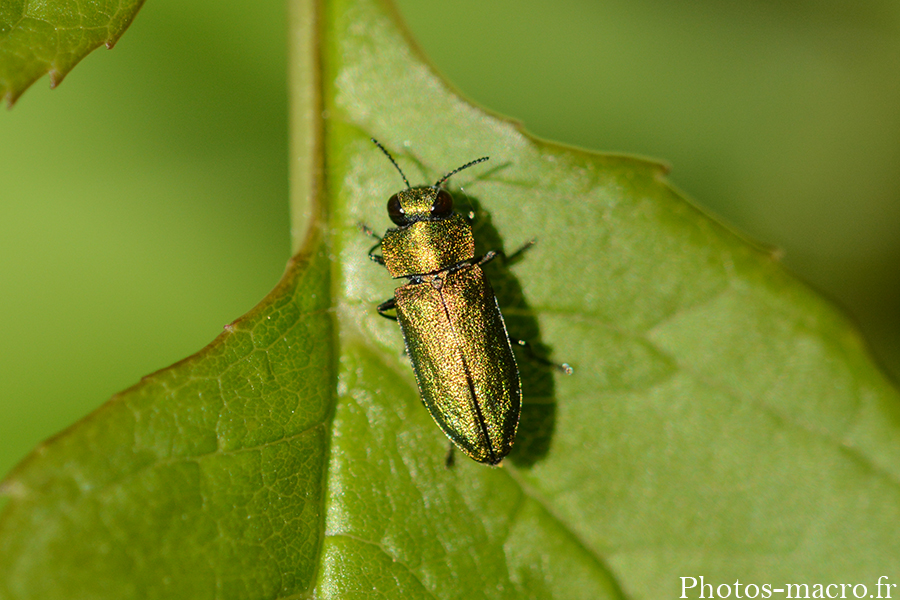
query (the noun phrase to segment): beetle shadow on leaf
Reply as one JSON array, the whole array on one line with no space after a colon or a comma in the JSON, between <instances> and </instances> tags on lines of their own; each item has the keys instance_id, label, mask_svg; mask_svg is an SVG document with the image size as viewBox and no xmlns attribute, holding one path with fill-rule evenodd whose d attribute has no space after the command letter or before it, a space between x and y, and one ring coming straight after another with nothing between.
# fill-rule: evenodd
<instances>
[{"instance_id":1,"label":"beetle shadow on leaf","mask_svg":"<svg viewBox=\"0 0 900 600\"><path fill-rule=\"evenodd\" d=\"M476 245L476 256L480 256L492 249L514 258L510 262L501 255L483 267L494 289L510 338L527 341L533 352L533 356L514 347L520 375L523 395L521 414L515 444L508 459L518 466L529 467L545 457L549 450L555 426L556 410L554 367L540 362L536 357L552 359L551 349L542 342L538 323L525 299L520 282L510 269L511 264L528 260L532 249L526 248L521 254L515 255L520 247L507 248L491 221L490 214L483 210L478 202L470 196L461 194L454 198L454 204L460 212L467 216L474 213L472 224Z\"/></svg>"}]
</instances>

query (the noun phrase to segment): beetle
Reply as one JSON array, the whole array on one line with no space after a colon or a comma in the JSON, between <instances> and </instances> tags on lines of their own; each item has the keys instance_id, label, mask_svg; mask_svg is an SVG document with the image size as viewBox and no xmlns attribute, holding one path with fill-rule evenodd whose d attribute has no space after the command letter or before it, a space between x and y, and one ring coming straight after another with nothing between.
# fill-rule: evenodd
<instances>
[{"instance_id":1,"label":"beetle","mask_svg":"<svg viewBox=\"0 0 900 600\"><path fill-rule=\"evenodd\" d=\"M395 289L394 296L376 307L380 315L399 322L423 403L438 425L452 442L475 461L491 465L498 465L513 447L521 410L520 378L510 339L494 293L481 267L498 255L492 250L476 259L474 237L469 222L454 210L452 197L442 186L452 175L487 160L482 156L446 174L431 186L412 187L393 157L378 141L372 139L398 171L407 187L391 196L387 204L388 215L395 225L380 238L366 227L366 232L379 240L369 251L370 259L386 268L394 279L405 279L406 283ZM381 256L374 253L380 246Z\"/></svg>"}]
</instances>

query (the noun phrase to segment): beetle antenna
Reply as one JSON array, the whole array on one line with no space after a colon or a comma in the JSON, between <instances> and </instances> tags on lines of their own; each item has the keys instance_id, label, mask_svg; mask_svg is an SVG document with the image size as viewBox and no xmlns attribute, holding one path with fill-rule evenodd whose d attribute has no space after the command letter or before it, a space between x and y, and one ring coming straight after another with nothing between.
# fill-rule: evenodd
<instances>
[{"instance_id":1,"label":"beetle antenna","mask_svg":"<svg viewBox=\"0 0 900 600\"><path fill-rule=\"evenodd\" d=\"M407 189L412 188L408 180L395 160L385 147L374 138L371 138L371 141L386 155L397 170L400 174L407 186Z\"/></svg>"},{"instance_id":2,"label":"beetle antenna","mask_svg":"<svg viewBox=\"0 0 900 600\"><path fill-rule=\"evenodd\" d=\"M476 164L489 160L489 157L485 156L472 161L454 170L447 174L436 182L432 187L438 187L453 175Z\"/></svg>"}]
</instances>

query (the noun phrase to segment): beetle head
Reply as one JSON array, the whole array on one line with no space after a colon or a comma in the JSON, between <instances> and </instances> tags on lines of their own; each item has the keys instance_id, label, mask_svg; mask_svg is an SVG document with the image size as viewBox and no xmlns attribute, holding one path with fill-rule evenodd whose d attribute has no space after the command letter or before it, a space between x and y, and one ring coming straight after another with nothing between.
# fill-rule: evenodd
<instances>
[{"instance_id":1,"label":"beetle head","mask_svg":"<svg viewBox=\"0 0 900 600\"><path fill-rule=\"evenodd\" d=\"M387 150L376 140L372 137L372 141L386 155L400 174L408 188L392 195L387 204L388 213L392 221L399 226L404 226L418 221L429 220L439 220L448 217L453 211L453 201L449 193L440 186L453 175L476 164L486 161L490 157L482 157L465 164L446 174L432 186L412 188L398 164Z\"/></svg>"}]
</instances>

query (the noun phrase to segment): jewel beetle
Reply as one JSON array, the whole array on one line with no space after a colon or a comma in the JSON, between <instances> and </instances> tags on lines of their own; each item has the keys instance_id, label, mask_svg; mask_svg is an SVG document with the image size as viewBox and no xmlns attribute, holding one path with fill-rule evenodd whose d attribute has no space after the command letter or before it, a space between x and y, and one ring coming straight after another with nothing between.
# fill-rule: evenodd
<instances>
[{"instance_id":1,"label":"jewel beetle","mask_svg":"<svg viewBox=\"0 0 900 600\"><path fill-rule=\"evenodd\" d=\"M481 463L496 465L510 452L515 439L521 408L520 378L510 339L493 290L481 267L498 255L493 250L476 259L473 233L469 222L454 210L452 197L442 186L452 175L487 160L483 156L448 173L431 186L412 187L395 160L381 144L373 140L401 175L407 187L391 196L387 204L389 217L395 225L380 238L366 228L367 233L379 240L369 251L369 258L387 268L392 278L407 280L395 290L394 296L377 307L379 314L399 322L424 405L448 438L468 456ZM381 256L374 253L380 246Z\"/></svg>"}]
</instances>

